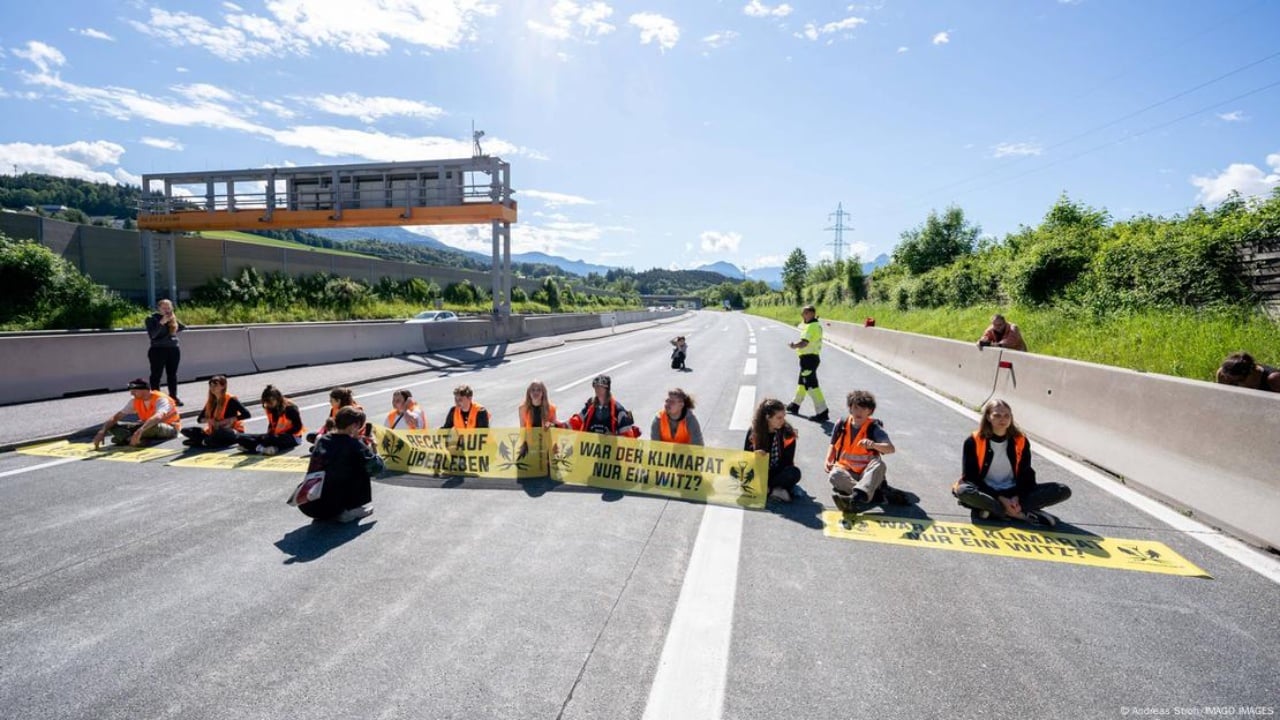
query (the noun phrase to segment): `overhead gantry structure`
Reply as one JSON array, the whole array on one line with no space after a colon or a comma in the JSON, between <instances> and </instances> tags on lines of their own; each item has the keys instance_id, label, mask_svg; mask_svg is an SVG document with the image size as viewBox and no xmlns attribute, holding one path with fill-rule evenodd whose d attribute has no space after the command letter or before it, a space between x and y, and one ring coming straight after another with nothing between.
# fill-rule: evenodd
<instances>
[{"instance_id":1,"label":"overhead gantry structure","mask_svg":"<svg viewBox=\"0 0 1280 720\"><path fill-rule=\"evenodd\" d=\"M210 171L143 175L143 197L137 221L142 233L150 302L155 303L156 234L168 236L170 296L176 298L176 252L173 234L187 232L310 229L422 225L490 224L492 235L492 294L495 314L509 315L511 286L510 227L517 219L517 204L512 198L509 164L496 157L478 155L469 159Z\"/></svg>"}]
</instances>

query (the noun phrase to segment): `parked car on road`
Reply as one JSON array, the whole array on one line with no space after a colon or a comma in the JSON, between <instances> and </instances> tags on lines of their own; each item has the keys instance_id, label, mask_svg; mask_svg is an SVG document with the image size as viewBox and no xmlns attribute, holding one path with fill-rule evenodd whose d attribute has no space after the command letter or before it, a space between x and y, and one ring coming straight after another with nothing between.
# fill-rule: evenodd
<instances>
[{"instance_id":1,"label":"parked car on road","mask_svg":"<svg viewBox=\"0 0 1280 720\"><path fill-rule=\"evenodd\" d=\"M445 310L428 310L420 313L405 322L411 324L450 321L457 321L458 317L454 312Z\"/></svg>"}]
</instances>

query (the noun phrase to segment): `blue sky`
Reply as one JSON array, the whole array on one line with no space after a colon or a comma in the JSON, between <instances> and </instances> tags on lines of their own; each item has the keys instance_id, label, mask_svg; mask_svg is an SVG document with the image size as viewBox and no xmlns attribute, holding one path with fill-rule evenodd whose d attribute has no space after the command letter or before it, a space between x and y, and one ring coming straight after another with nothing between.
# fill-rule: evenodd
<instances>
[{"instance_id":1,"label":"blue sky","mask_svg":"<svg viewBox=\"0 0 1280 720\"><path fill-rule=\"evenodd\" d=\"M1280 184L1280 1L1080 0L817 2L714 1L246 0L235 2L128 1L5 3L0 8L0 172L31 171L136 183L142 173L468 156L471 124L486 131L485 149L510 161L522 218L511 233L514 252L539 251L616 266L685 268L723 259L747 268L778 264L797 245L813 260L831 252L830 214L840 202L852 216L844 240L866 259L891 250L902 231L922 222L930 209L956 203L991 236L1036 224L1062 192L1121 218L1143 213L1169 215L1221 200L1232 188L1253 196ZM487 252L488 228L438 227L422 229L452 245Z\"/></svg>"}]
</instances>

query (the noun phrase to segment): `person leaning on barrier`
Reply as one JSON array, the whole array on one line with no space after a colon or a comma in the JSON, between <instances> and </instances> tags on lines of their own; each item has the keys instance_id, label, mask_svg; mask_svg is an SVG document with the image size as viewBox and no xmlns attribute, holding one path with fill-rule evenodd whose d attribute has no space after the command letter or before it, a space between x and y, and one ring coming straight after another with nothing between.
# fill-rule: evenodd
<instances>
[{"instance_id":1,"label":"person leaning on barrier","mask_svg":"<svg viewBox=\"0 0 1280 720\"><path fill-rule=\"evenodd\" d=\"M699 421L693 411L696 401L681 388L675 388L668 391L663 410L659 411L651 423L651 438L660 441L703 446L704 440Z\"/></svg>"},{"instance_id":2,"label":"person leaning on barrier","mask_svg":"<svg viewBox=\"0 0 1280 720\"><path fill-rule=\"evenodd\" d=\"M393 408L387 415L386 426L391 429L414 430L422 430L428 428L425 413L413 398L409 389L399 389L393 392L392 400Z\"/></svg>"},{"instance_id":3,"label":"person leaning on barrier","mask_svg":"<svg viewBox=\"0 0 1280 720\"><path fill-rule=\"evenodd\" d=\"M1280 368L1258 364L1249 353L1241 351L1228 355L1223 361L1216 374L1216 382L1244 388L1273 392L1280 392Z\"/></svg>"},{"instance_id":4,"label":"person leaning on barrier","mask_svg":"<svg viewBox=\"0 0 1280 720\"><path fill-rule=\"evenodd\" d=\"M324 471L324 481L320 498L297 506L304 514L315 519L348 522L356 521L371 514L371 476L380 473L385 465L372 446L362 440L362 436L366 423L365 413L353 406L345 406L334 415L334 428L317 439L308 472Z\"/></svg>"},{"instance_id":5,"label":"person leaning on barrier","mask_svg":"<svg viewBox=\"0 0 1280 720\"><path fill-rule=\"evenodd\" d=\"M872 417L877 405L874 395L867 391L855 390L847 394L848 416L835 425L824 467L833 490L833 502L843 513L859 512L864 506L877 500L885 483L886 469L882 456L894 453L896 449L879 420Z\"/></svg>"},{"instance_id":6,"label":"person leaning on barrier","mask_svg":"<svg viewBox=\"0 0 1280 720\"><path fill-rule=\"evenodd\" d=\"M640 437L639 428L635 427L633 417L625 407L613 397L611 390L611 377L602 374L595 377L592 382L594 394L585 404L581 411L570 418L570 426L575 430L604 434Z\"/></svg>"},{"instance_id":7,"label":"person leaning on barrier","mask_svg":"<svg viewBox=\"0 0 1280 720\"><path fill-rule=\"evenodd\" d=\"M181 430L186 439L183 444L193 447L224 448L235 444L240 434L244 432L243 421L251 417L251 413L236 397L228 392L228 382L226 376L216 375L208 380L209 390L207 400L197 419L203 425Z\"/></svg>"},{"instance_id":8,"label":"person leaning on barrier","mask_svg":"<svg viewBox=\"0 0 1280 720\"><path fill-rule=\"evenodd\" d=\"M784 404L778 399L765 399L756 408L751 426L746 435L744 450L769 455L768 476L769 497L785 503L792 501L792 492L801 479L801 471L795 464L797 437L796 431L787 421L787 412Z\"/></svg>"},{"instance_id":9,"label":"person leaning on barrier","mask_svg":"<svg viewBox=\"0 0 1280 720\"><path fill-rule=\"evenodd\" d=\"M1059 520L1042 508L1063 502L1071 496L1070 488L1060 483L1037 484L1032 462L1030 442L1014 422L1011 407L1002 399L993 399L984 404L979 428L965 440L962 451L962 476L952 487L953 494L961 505L970 508L973 521L1012 518L1047 527L1054 527Z\"/></svg>"},{"instance_id":10,"label":"person leaning on barrier","mask_svg":"<svg viewBox=\"0 0 1280 720\"><path fill-rule=\"evenodd\" d=\"M1028 351L1025 342L1017 325L1007 322L1003 315L995 313L992 317L990 326L986 329L977 343L980 348L991 346L1020 351Z\"/></svg>"},{"instance_id":11,"label":"person leaning on barrier","mask_svg":"<svg viewBox=\"0 0 1280 720\"><path fill-rule=\"evenodd\" d=\"M468 385L463 384L456 387L453 392L455 407L446 416L442 429L465 429L490 428L490 419L487 411L484 407L473 401L473 389Z\"/></svg>"},{"instance_id":12,"label":"person leaning on barrier","mask_svg":"<svg viewBox=\"0 0 1280 720\"><path fill-rule=\"evenodd\" d=\"M548 392L544 383L536 379L527 386L524 402L518 407L519 423L521 428L540 428L565 427L562 423L558 422L556 406L550 402Z\"/></svg>"},{"instance_id":13,"label":"person leaning on barrier","mask_svg":"<svg viewBox=\"0 0 1280 720\"><path fill-rule=\"evenodd\" d=\"M121 409L108 419L93 438L93 446L96 451L102 444L107 434L111 435L113 444L139 446L148 441L160 441L175 438L182 424L173 398L157 390L151 390L149 382L141 377L127 383L131 398ZM131 414L137 416L137 421L122 421Z\"/></svg>"},{"instance_id":14,"label":"person leaning on barrier","mask_svg":"<svg viewBox=\"0 0 1280 720\"><path fill-rule=\"evenodd\" d=\"M236 440L245 452L263 454L269 456L288 451L300 445L302 436L305 430L298 407L281 393L279 389L269 384L263 390L261 400L267 422L267 432L259 434L243 434Z\"/></svg>"}]
</instances>

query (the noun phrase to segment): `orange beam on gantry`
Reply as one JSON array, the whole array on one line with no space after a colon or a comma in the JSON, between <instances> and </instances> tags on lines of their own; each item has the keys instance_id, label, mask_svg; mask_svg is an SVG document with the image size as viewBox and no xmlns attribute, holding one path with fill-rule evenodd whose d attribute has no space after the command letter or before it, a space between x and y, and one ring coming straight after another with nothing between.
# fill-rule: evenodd
<instances>
[{"instance_id":1,"label":"orange beam on gantry","mask_svg":"<svg viewBox=\"0 0 1280 720\"><path fill-rule=\"evenodd\" d=\"M331 210L274 210L268 219L264 208L209 212L202 210L181 211L159 214L139 213L137 224L140 229L161 232L187 232L223 230L308 229L417 225L443 225L487 223L493 221L512 223L517 221L517 204L513 200L509 206L489 203L480 203L440 207L342 209L340 219Z\"/></svg>"}]
</instances>

